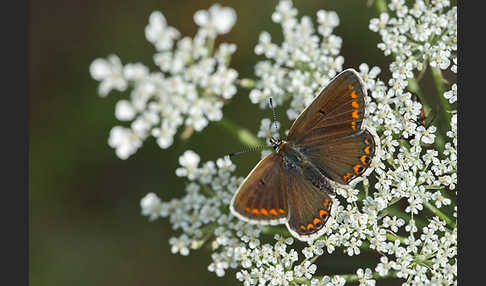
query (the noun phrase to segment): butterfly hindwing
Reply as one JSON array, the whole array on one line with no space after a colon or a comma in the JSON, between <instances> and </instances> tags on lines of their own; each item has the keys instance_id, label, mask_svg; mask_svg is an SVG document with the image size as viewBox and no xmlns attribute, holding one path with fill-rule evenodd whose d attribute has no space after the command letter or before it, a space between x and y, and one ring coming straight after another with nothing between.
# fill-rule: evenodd
<instances>
[{"instance_id":1,"label":"butterfly hindwing","mask_svg":"<svg viewBox=\"0 0 486 286\"><path fill-rule=\"evenodd\" d=\"M289 215L287 225L291 233L300 240L309 240L313 239L321 234L325 225L331 214L332 198L327 194L331 191L330 186L325 178L321 178L326 181L320 188L313 184L306 175L300 173L295 170L290 169L286 171L287 193L289 201L292 202L289 206Z\"/></svg>"},{"instance_id":2,"label":"butterfly hindwing","mask_svg":"<svg viewBox=\"0 0 486 286\"><path fill-rule=\"evenodd\" d=\"M317 130L326 137L331 138L349 135L354 132L358 132L361 128L362 121L365 113L365 105L366 89L358 73L352 69L347 69L336 76L320 93L314 100L301 114L294 122L289 131L288 140L298 143L303 138Z\"/></svg>"},{"instance_id":3,"label":"butterfly hindwing","mask_svg":"<svg viewBox=\"0 0 486 286\"><path fill-rule=\"evenodd\" d=\"M357 177L363 175L368 169L375 154L376 146L376 142L372 133L365 129L347 136L330 139L328 138L324 140L319 134L315 134L312 139L304 140L300 145L302 150L312 163L327 177L341 184L347 184Z\"/></svg>"},{"instance_id":4,"label":"butterfly hindwing","mask_svg":"<svg viewBox=\"0 0 486 286\"><path fill-rule=\"evenodd\" d=\"M256 223L267 224L277 224L285 222L288 214L288 206L286 193L281 178L283 165L281 156L275 153L268 155L257 164L244 181L236 192L230 205L232 212L237 216L247 221Z\"/></svg>"}]
</instances>

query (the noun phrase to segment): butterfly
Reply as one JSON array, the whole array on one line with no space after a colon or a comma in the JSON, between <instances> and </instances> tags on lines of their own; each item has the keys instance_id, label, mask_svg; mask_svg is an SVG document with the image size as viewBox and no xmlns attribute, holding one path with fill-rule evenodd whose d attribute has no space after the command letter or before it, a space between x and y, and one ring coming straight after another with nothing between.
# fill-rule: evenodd
<instances>
[{"instance_id":1,"label":"butterfly","mask_svg":"<svg viewBox=\"0 0 486 286\"><path fill-rule=\"evenodd\" d=\"M244 180L234 195L230 204L230 210L237 217L247 222L266 225L286 224L289 231L294 237L302 241L314 240L325 231L325 225L331 215L334 191L330 180L342 185L354 183L371 172L371 164L378 146L378 138L372 129L364 127L363 120L365 116L366 88L358 73L353 69L347 69L336 76L305 109L292 124L286 140L278 139L270 139L274 152L266 156L258 163Z\"/></svg>"}]
</instances>

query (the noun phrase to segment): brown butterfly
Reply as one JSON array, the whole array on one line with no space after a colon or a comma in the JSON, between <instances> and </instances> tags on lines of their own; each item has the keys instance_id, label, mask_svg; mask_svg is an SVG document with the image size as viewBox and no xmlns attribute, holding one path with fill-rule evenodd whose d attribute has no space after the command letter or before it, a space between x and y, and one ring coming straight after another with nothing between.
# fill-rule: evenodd
<instances>
[{"instance_id":1,"label":"brown butterfly","mask_svg":"<svg viewBox=\"0 0 486 286\"><path fill-rule=\"evenodd\" d=\"M365 100L367 93L363 81L355 70L347 69L336 76L319 94L294 122L289 131L287 140L271 139L271 143L276 152L268 155L257 164L243 182L233 197L230 208L234 215L250 223L265 224L285 224L293 236L304 241L315 239L322 234L325 225L331 214L334 190L329 180L346 185L371 172L370 165L374 156L378 138L373 131L366 129L362 124L365 114Z\"/></svg>"}]
</instances>

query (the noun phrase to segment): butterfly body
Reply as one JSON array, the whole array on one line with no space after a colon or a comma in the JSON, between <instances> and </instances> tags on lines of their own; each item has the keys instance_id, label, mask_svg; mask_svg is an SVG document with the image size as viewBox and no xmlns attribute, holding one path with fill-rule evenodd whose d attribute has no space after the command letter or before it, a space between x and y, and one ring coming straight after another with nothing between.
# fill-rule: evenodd
<instances>
[{"instance_id":1,"label":"butterfly body","mask_svg":"<svg viewBox=\"0 0 486 286\"><path fill-rule=\"evenodd\" d=\"M287 140L271 138L271 144L275 151L260 161L245 179L235 194L230 205L231 212L238 217L251 223L266 224L285 224L292 235L300 240L311 240L321 235L325 230L324 226L331 215L334 191L331 181L344 185L354 182L371 172L371 164L378 142L376 135L362 125L365 114L365 105L366 89L358 74L353 69L348 69L336 76L329 84L299 116L291 126Z\"/></svg>"},{"instance_id":2,"label":"butterfly body","mask_svg":"<svg viewBox=\"0 0 486 286\"><path fill-rule=\"evenodd\" d=\"M277 154L281 156L284 165L289 171L297 173L299 175L304 177L320 190L331 190L332 188L329 182L319 169L308 158L305 153L305 149L300 147L299 146L287 141L281 140L281 142L277 148Z\"/></svg>"}]
</instances>

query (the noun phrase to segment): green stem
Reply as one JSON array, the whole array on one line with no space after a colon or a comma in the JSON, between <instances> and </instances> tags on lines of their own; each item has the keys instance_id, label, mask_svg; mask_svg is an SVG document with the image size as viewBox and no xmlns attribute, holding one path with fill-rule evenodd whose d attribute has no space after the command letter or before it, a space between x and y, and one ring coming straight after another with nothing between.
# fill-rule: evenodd
<instances>
[{"instance_id":1,"label":"green stem","mask_svg":"<svg viewBox=\"0 0 486 286\"><path fill-rule=\"evenodd\" d=\"M451 114L448 112L449 108L449 104L447 99L442 95L446 92L443 80L442 75L439 69L431 67L431 71L433 76L435 85L438 93L439 100L439 104L436 104L437 118L438 123L437 126L438 129L437 134L437 139L436 143L442 153L444 149L445 139L446 133L450 127Z\"/></svg>"},{"instance_id":2,"label":"green stem","mask_svg":"<svg viewBox=\"0 0 486 286\"><path fill-rule=\"evenodd\" d=\"M264 142L263 142L253 135L251 132L244 128L237 125L237 124L226 118L223 118L222 120L215 122L216 124L224 129L228 132L244 145L248 146L249 147L255 147L259 146L264 145Z\"/></svg>"},{"instance_id":3,"label":"green stem","mask_svg":"<svg viewBox=\"0 0 486 286\"><path fill-rule=\"evenodd\" d=\"M400 240L401 243L405 243L404 242L406 238L403 237L395 234L392 234L388 232L384 235L386 235L387 239L392 241L399 240Z\"/></svg>"},{"instance_id":4,"label":"green stem","mask_svg":"<svg viewBox=\"0 0 486 286\"><path fill-rule=\"evenodd\" d=\"M376 0L375 3L376 8L380 14L382 13L386 13L387 11L387 6L385 1L383 0Z\"/></svg>"},{"instance_id":5,"label":"green stem","mask_svg":"<svg viewBox=\"0 0 486 286\"><path fill-rule=\"evenodd\" d=\"M257 81L257 80L246 78L242 78L244 79L237 80L236 83L242 87L244 88L251 89L256 87Z\"/></svg>"},{"instance_id":6,"label":"green stem","mask_svg":"<svg viewBox=\"0 0 486 286\"><path fill-rule=\"evenodd\" d=\"M452 219L451 219L437 208L428 202L426 202L425 201L424 206L437 216L446 222L450 227L455 228L456 226L456 225Z\"/></svg>"}]
</instances>

